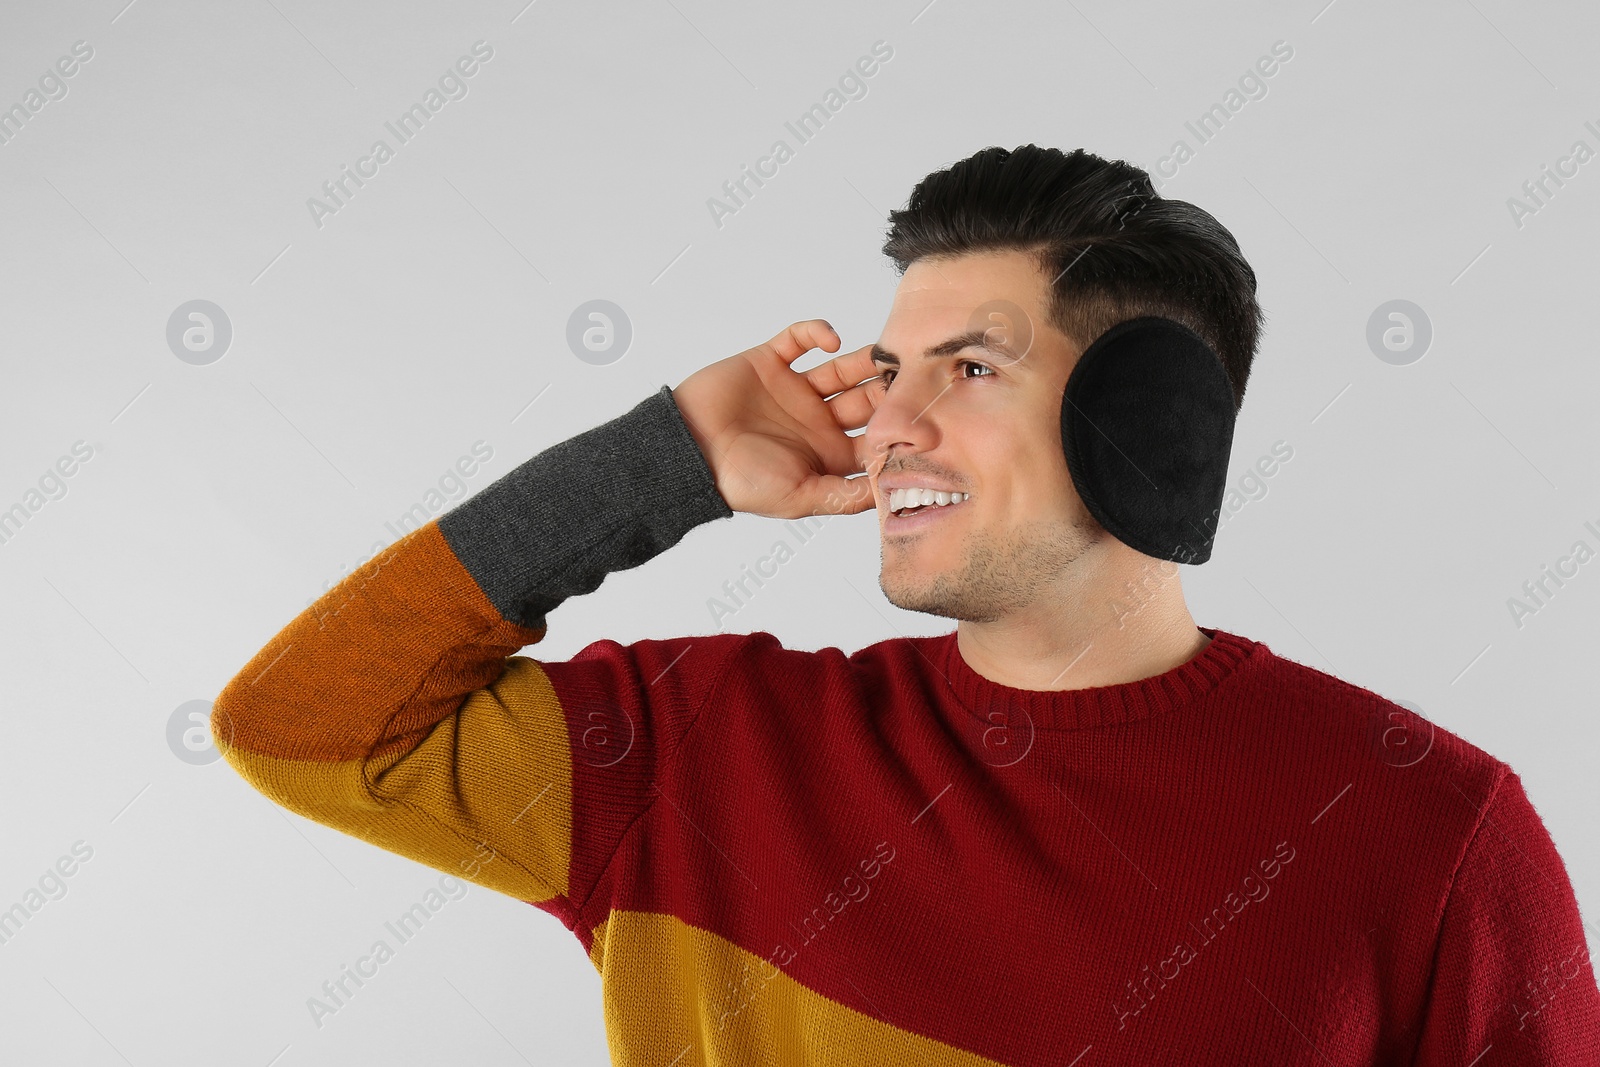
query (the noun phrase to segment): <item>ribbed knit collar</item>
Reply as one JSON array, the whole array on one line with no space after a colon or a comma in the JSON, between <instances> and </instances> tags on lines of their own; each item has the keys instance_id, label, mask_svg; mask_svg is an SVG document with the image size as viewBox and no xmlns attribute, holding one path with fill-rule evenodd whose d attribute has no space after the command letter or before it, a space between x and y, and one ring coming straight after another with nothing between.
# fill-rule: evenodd
<instances>
[{"instance_id":1,"label":"ribbed knit collar","mask_svg":"<svg viewBox=\"0 0 1600 1067\"><path fill-rule=\"evenodd\" d=\"M1262 646L1251 639L1216 629L1199 627L1211 640L1200 653L1169 671L1130 682L1082 689L1051 691L1019 689L996 683L976 673L960 655L956 630L937 640L944 646L936 655L958 701L978 719L985 722L1012 721L1019 715L1038 729L1072 730L1140 720L1196 701L1208 694Z\"/></svg>"}]
</instances>

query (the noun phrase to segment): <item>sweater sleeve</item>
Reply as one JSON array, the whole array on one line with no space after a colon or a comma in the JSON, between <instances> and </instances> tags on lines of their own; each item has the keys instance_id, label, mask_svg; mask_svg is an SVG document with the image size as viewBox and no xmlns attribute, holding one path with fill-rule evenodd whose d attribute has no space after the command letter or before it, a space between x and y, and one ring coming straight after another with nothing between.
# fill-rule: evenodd
<instances>
[{"instance_id":1,"label":"sweater sleeve","mask_svg":"<svg viewBox=\"0 0 1600 1067\"><path fill-rule=\"evenodd\" d=\"M1488 800L1447 896L1437 942L1434 971L1422 1020L1416 1067L1537 1065L1546 1067L1600 1064L1600 994L1578 907L1564 864L1516 774L1507 768Z\"/></svg>"},{"instance_id":2,"label":"sweater sleeve","mask_svg":"<svg viewBox=\"0 0 1600 1067\"><path fill-rule=\"evenodd\" d=\"M608 572L636 567L672 546L697 524L732 515L667 386L626 413L535 455L451 511L409 533L344 579L289 623L229 682L213 704L212 734L225 759L253 787L290 810L393 852L562 915L582 905L627 829L652 800L652 784L699 712L736 635L589 645L568 662L548 663L512 653L545 637L545 615L566 598L594 590Z\"/></svg>"}]
</instances>

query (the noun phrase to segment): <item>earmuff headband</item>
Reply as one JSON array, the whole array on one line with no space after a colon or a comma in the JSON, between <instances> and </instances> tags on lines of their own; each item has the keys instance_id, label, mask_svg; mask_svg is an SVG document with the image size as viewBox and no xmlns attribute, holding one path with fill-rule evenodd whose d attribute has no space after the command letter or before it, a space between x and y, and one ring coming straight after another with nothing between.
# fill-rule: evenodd
<instances>
[{"instance_id":1,"label":"earmuff headband","mask_svg":"<svg viewBox=\"0 0 1600 1067\"><path fill-rule=\"evenodd\" d=\"M1173 319L1145 315L1113 326L1086 349L1068 378L1061 409L1061 435L1068 467L1078 494L1097 521L1117 539L1148 556L1188 564L1204 563L1210 557L1223 497L1237 411L1228 375L1217 353L1194 331Z\"/></svg>"}]
</instances>

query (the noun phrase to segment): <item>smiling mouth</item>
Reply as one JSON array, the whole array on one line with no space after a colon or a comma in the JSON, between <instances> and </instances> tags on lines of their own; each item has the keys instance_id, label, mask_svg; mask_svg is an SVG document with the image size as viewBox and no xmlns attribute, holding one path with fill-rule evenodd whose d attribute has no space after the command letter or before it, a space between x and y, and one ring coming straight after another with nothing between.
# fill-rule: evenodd
<instances>
[{"instance_id":1,"label":"smiling mouth","mask_svg":"<svg viewBox=\"0 0 1600 1067\"><path fill-rule=\"evenodd\" d=\"M890 491L888 502L890 516L902 517L955 506L971 498L969 493L916 489L896 489Z\"/></svg>"},{"instance_id":2,"label":"smiling mouth","mask_svg":"<svg viewBox=\"0 0 1600 1067\"><path fill-rule=\"evenodd\" d=\"M958 505L959 501L943 505L916 505L902 508L889 513L892 517L901 518L947 510Z\"/></svg>"},{"instance_id":3,"label":"smiling mouth","mask_svg":"<svg viewBox=\"0 0 1600 1067\"><path fill-rule=\"evenodd\" d=\"M964 506L965 499L941 505L935 504L915 506L888 512L883 524L882 531L885 536L911 536L927 530L942 521L945 514Z\"/></svg>"}]
</instances>

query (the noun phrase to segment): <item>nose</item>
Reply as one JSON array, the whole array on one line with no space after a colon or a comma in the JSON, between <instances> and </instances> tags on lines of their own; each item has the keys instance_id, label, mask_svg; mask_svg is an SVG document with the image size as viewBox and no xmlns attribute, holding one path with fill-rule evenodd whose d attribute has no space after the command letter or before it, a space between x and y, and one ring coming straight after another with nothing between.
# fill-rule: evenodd
<instances>
[{"instance_id":1,"label":"nose","mask_svg":"<svg viewBox=\"0 0 1600 1067\"><path fill-rule=\"evenodd\" d=\"M936 385L920 388L908 377L897 374L888 390L883 392L862 434L869 449L868 471L875 477L892 455L929 451L937 445L940 437L937 418L939 390Z\"/></svg>"}]
</instances>

